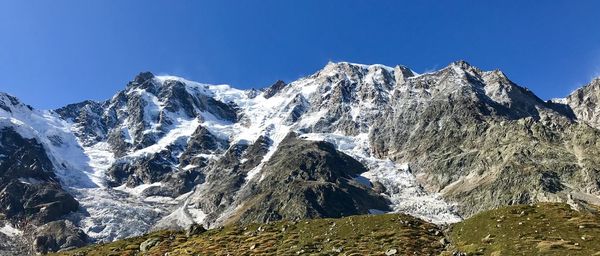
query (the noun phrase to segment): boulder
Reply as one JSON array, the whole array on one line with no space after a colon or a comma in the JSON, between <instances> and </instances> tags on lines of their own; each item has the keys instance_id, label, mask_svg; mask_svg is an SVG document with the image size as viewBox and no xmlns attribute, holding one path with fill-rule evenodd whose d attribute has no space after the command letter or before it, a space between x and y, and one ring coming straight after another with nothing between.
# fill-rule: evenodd
<instances>
[{"instance_id":1,"label":"boulder","mask_svg":"<svg viewBox=\"0 0 600 256\"><path fill-rule=\"evenodd\" d=\"M38 253L44 253L54 252L72 249L86 245L88 241L88 238L86 234L69 221L65 220L58 221L54 221L46 224L36 229L33 236L33 250Z\"/></svg>"},{"instance_id":2,"label":"boulder","mask_svg":"<svg viewBox=\"0 0 600 256\"><path fill-rule=\"evenodd\" d=\"M186 231L186 236L193 236L201 234L207 231L202 225L194 223L195 224L190 225Z\"/></svg>"},{"instance_id":3,"label":"boulder","mask_svg":"<svg viewBox=\"0 0 600 256\"><path fill-rule=\"evenodd\" d=\"M148 239L140 244L140 251L142 252L146 252L150 250L151 248L155 246L161 242L159 238L153 237L155 238L152 238Z\"/></svg>"}]
</instances>

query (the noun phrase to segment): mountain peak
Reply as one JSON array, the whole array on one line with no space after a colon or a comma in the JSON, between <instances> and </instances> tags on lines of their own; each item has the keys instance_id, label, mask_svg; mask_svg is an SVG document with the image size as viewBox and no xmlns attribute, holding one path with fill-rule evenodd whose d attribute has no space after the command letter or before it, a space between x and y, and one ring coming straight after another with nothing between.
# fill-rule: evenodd
<instances>
[{"instance_id":1,"label":"mountain peak","mask_svg":"<svg viewBox=\"0 0 600 256\"><path fill-rule=\"evenodd\" d=\"M265 98L269 98L276 94L276 93L280 91L287 85L284 81L280 80L277 80L275 83L267 88L266 89L263 95Z\"/></svg>"},{"instance_id":2,"label":"mountain peak","mask_svg":"<svg viewBox=\"0 0 600 256\"><path fill-rule=\"evenodd\" d=\"M361 70L380 69L384 69L390 71L394 70L392 69L394 68L381 64L364 64L348 62L335 62L329 61L326 66L321 70L325 71L338 70L344 70L342 69L349 70L349 69L356 70Z\"/></svg>"},{"instance_id":3,"label":"mountain peak","mask_svg":"<svg viewBox=\"0 0 600 256\"><path fill-rule=\"evenodd\" d=\"M412 77L416 75L411 69L403 65L396 65L394 68L394 74L396 78L396 83L399 84L403 83L406 79Z\"/></svg>"},{"instance_id":4,"label":"mountain peak","mask_svg":"<svg viewBox=\"0 0 600 256\"><path fill-rule=\"evenodd\" d=\"M135 82L139 84L142 84L149 80L154 78L155 77L153 73L147 71L139 73L134 79L134 83Z\"/></svg>"},{"instance_id":5,"label":"mountain peak","mask_svg":"<svg viewBox=\"0 0 600 256\"><path fill-rule=\"evenodd\" d=\"M11 95L6 93L0 92L0 109L4 110L10 113L14 111L11 110L17 107L25 107L29 109L30 110L34 110L31 106L23 104L19 99Z\"/></svg>"},{"instance_id":6,"label":"mountain peak","mask_svg":"<svg viewBox=\"0 0 600 256\"><path fill-rule=\"evenodd\" d=\"M455 66L463 68L467 68L474 67L471 64L464 60L458 60L453 62L449 65L451 66Z\"/></svg>"},{"instance_id":7,"label":"mountain peak","mask_svg":"<svg viewBox=\"0 0 600 256\"><path fill-rule=\"evenodd\" d=\"M457 73L461 74L462 73L467 73L476 76L480 76L483 72L482 70L478 68L463 60L460 60L453 62L450 64L445 68L443 69L448 69L452 70Z\"/></svg>"}]
</instances>

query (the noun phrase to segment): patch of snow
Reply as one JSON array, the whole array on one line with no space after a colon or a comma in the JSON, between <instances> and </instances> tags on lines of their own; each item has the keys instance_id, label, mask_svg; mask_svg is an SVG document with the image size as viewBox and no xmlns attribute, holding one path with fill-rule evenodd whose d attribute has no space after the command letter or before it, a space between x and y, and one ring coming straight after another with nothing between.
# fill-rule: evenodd
<instances>
[{"instance_id":1,"label":"patch of snow","mask_svg":"<svg viewBox=\"0 0 600 256\"><path fill-rule=\"evenodd\" d=\"M221 139L225 140L229 140L235 133L234 124L228 121L219 119L212 114L207 112L202 113L203 120L201 124L204 127L212 134Z\"/></svg>"},{"instance_id":2,"label":"patch of snow","mask_svg":"<svg viewBox=\"0 0 600 256\"><path fill-rule=\"evenodd\" d=\"M150 197L143 198L143 200L144 202L157 203L167 204L176 205L177 203L178 202L171 197L159 196L148 196Z\"/></svg>"},{"instance_id":3,"label":"patch of snow","mask_svg":"<svg viewBox=\"0 0 600 256\"><path fill-rule=\"evenodd\" d=\"M206 214L201 210L196 208L188 208L187 210L190 215L196 224L197 223L203 223L205 218L206 218Z\"/></svg>"},{"instance_id":4,"label":"patch of snow","mask_svg":"<svg viewBox=\"0 0 600 256\"><path fill-rule=\"evenodd\" d=\"M158 182L150 184L142 184L133 188L128 187L124 184L113 189L118 190L129 194L135 196L141 196L142 193L147 189L151 187L158 187L162 186L162 183Z\"/></svg>"},{"instance_id":5,"label":"patch of snow","mask_svg":"<svg viewBox=\"0 0 600 256\"><path fill-rule=\"evenodd\" d=\"M193 169L198 167L198 165L195 165L191 164L186 166L180 169L185 170L187 170L185 171Z\"/></svg>"},{"instance_id":6,"label":"patch of snow","mask_svg":"<svg viewBox=\"0 0 600 256\"><path fill-rule=\"evenodd\" d=\"M166 134L155 143L145 148L136 151L128 155L128 157L137 157L155 153L159 152L165 149L169 146L172 145L178 141L183 139L182 143L186 143L189 138L197 128L200 123L198 119L187 120L183 119L176 119L175 125L168 130L170 131Z\"/></svg>"},{"instance_id":7,"label":"patch of snow","mask_svg":"<svg viewBox=\"0 0 600 256\"><path fill-rule=\"evenodd\" d=\"M6 222L4 225L5 226L0 227L0 233L2 233L10 237L21 236L23 233L23 231L13 227L10 223Z\"/></svg>"},{"instance_id":8,"label":"patch of snow","mask_svg":"<svg viewBox=\"0 0 600 256\"><path fill-rule=\"evenodd\" d=\"M550 100L551 102L556 103L567 105L568 103L566 98L554 98Z\"/></svg>"},{"instance_id":9,"label":"patch of snow","mask_svg":"<svg viewBox=\"0 0 600 256\"><path fill-rule=\"evenodd\" d=\"M18 181L24 184L35 185L42 183L44 181L37 180L39 179L31 178L19 178Z\"/></svg>"},{"instance_id":10,"label":"patch of snow","mask_svg":"<svg viewBox=\"0 0 600 256\"><path fill-rule=\"evenodd\" d=\"M99 187L105 187L104 183L106 179L106 172L115 161L114 153L111 152L111 146L106 142L99 142L90 147L84 147L84 152L89 158L88 164L93 171L88 173L91 180Z\"/></svg>"}]
</instances>

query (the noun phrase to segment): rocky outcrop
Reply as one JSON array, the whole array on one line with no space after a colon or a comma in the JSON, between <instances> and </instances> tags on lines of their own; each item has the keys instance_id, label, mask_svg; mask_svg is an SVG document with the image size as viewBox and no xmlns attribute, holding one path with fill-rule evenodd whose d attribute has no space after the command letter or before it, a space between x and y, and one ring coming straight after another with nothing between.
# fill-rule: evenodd
<instances>
[{"instance_id":1,"label":"rocky outcrop","mask_svg":"<svg viewBox=\"0 0 600 256\"><path fill-rule=\"evenodd\" d=\"M202 126L198 126L194 132L191 136L188 142L185 150L179 158L179 162L181 166L188 166L190 165L202 168L206 166L208 161L206 157L208 155L224 151L228 146L228 142L224 140L218 138L212 134L209 130Z\"/></svg>"},{"instance_id":2,"label":"rocky outcrop","mask_svg":"<svg viewBox=\"0 0 600 256\"><path fill-rule=\"evenodd\" d=\"M108 184L112 186L117 186L124 183L131 187L134 187L141 184L150 184L163 180L176 170L173 168L169 150L165 150L158 153L147 156L134 159L127 159L118 162L111 166L107 173L111 179Z\"/></svg>"},{"instance_id":3,"label":"rocky outcrop","mask_svg":"<svg viewBox=\"0 0 600 256\"><path fill-rule=\"evenodd\" d=\"M78 210L78 202L69 194L64 191L54 173L53 167L43 147L33 139L26 139L10 128L1 128L0 133L0 167L0 213L16 222L22 222L36 224L41 224L58 219L68 213Z\"/></svg>"},{"instance_id":4,"label":"rocky outcrop","mask_svg":"<svg viewBox=\"0 0 600 256\"><path fill-rule=\"evenodd\" d=\"M224 154L220 159L210 164L206 169L206 177L205 182L196 189L190 201L191 207L199 209L206 213L205 223L210 225L215 223L220 217L225 212L236 204L236 194L245 183L245 179L248 173L260 163L264 155L265 150L258 150L265 142L258 141L253 145L249 145L242 143L232 145ZM249 155L249 148L253 148L252 152L262 152L254 155ZM249 156L249 160L242 161L242 159L248 159Z\"/></svg>"},{"instance_id":5,"label":"rocky outcrop","mask_svg":"<svg viewBox=\"0 0 600 256\"><path fill-rule=\"evenodd\" d=\"M367 170L364 166L352 158L336 150L332 144L325 142L316 142L299 139L295 133L291 133L281 141L273 155L267 160L263 159L272 143L267 137L261 137L250 146L239 145L231 147L223 158L209 168L207 179L189 200L189 204L198 208L207 213L204 223L211 225L235 222L265 222L283 219L294 219L336 217L368 213L374 209L385 211L389 210L389 201L369 187L356 181L355 177Z\"/></svg>"},{"instance_id":6,"label":"rocky outcrop","mask_svg":"<svg viewBox=\"0 0 600 256\"><path fill-rule=\"evenodd\" d=\"M261 170L262 178L253 180L246 191L240 197L241 206L230 219L246 223L257 222L266 222L284 219L331 218L360 214L368 214L371 209L385 211L389 210L389 202L383 197L364 185L355 181L354 177L368 170L363 165L352 158L336 150L332 143L308 141L299 139L296 134L292 133L282 141L277 150Z\"/></svg>"},{"instance_id":7,"label":"rocky outcrop","mask_svg":"<svg viewBox=\"0 0 600 256\"><path fill-rule=\"evenodd\" d=\"M578 119L596 128L600 128L600 78L595 78L592 82L585 86L576 90L567 97L564 102L571 108Z\"/></svg>"},{"instance_id":8,"label":"rocky outcrop","mask_svg":"<svg viewBox=\"0 0 600 256\"><path fill-rule=\"evenodd\" d=\"M62 220L60 221L56 221L45 224L35 230L33 242L32 246L35 252L44 253L62 251L72 249L86 245L88 238L86 234L70 222L68 221Z\"/></svg>"},{"instance_id":9,"label":"rocky outcrop","mask_svg":"<svg viewBox=\"0 0 600 256\"><path fill-rule=\"evenodd\" d=\"M283 89L286 85L285 81L279 80L272 85L266 89L264 90L263 97L267 98L267 99L271 97Z\"/></svg>"},{"instance_id":10,"label":"rocky outcrop","mask_svg":"<svg viewBox=\"0 0 600 256\"><path fill-rule=\"evenodd\" d=\"M5 218L9 223L26 231L21 234L19 240L29 240L38 235L37 231L31 234L30 229L56 221L60 221L68 214L78 210L79 204L71 195L64 190L54 172L53 166L43 146L34 139L25 138L10 127L0 128L0 218ZM33 251L43 253L69 247L84 245L86 243L76 243L62 239L57 239L50 244L42 243L34 244ZM16 241L12 246L21 250L18 254L25 253L29 250ZM83 234L81 230L74 227L72 229Z\"/></svg>"},{"instance_id":11,"label":"rocky outcrop","mask_svg":"<svg viewBox=\"0 0 600 256\"><path fill-rule=\"evenodd\" d=\"M71 104L55 110L62 118L76 124L76 128L74 132L77 137L81 139L83 145L88 146L92 145L106 139L108 131L108 124L107 126L108 119L103 117L103 103L88 100L79 103Z\"/></svg>"}]
</instances>

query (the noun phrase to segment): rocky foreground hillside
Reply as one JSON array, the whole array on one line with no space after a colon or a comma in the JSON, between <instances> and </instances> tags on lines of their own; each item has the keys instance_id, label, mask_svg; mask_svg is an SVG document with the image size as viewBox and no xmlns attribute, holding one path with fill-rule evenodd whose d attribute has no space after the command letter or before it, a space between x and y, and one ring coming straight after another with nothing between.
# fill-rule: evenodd
<instances>
[{"instance_id":1,"label":"rocky foreground hillside","mask_svg":"<svg viewBox=\"0 0 600 256\"><path fill-rule=\"evenodd\" d=\"M291 222L283 221L266 224L235 225L206 231L191 228L188 232L176 232L164 231L102 245L96 245L62 253L58 255L587 255L600 255L600 245L598 241L600 233L600 216L597 208L575 211L565 204L521 205L506 207L480 213L460 223L449 226L437 226L413 217L401 214L393 214L347 217L339 219L321 219Z\"/></svg>"},{"instance_id":2,"label":"rocky foreground hillside","mask_svg":"<svg viewBox=\"0 0 600 256\"><path fill-rule=\"evenodd\" d=\"M8 254L56 251L77 247L89 242L107 242L143 234L150 231L183 229L195 223L211 228L240 223L267 223L280 220L295 220L385 213L403 213L436 224L456 223L480 212L508 205L548 202L565 202L579 209L600 204L600 145L597 107L600 89L596 80L562 100L544 101L527 89L515 84L502 71L484 71L460 60L435 72L419 74L404 66L363 65L343 62L330 63L314 74L289 83L280 81L262 90L239 90L226 85L207 85L171 76L157 76L148 72L141 73L110 99L101 102L84 101L53 110L36 110L7 94L0 94L0 236L0 251Z\"/></svg>"}]
</instances>

